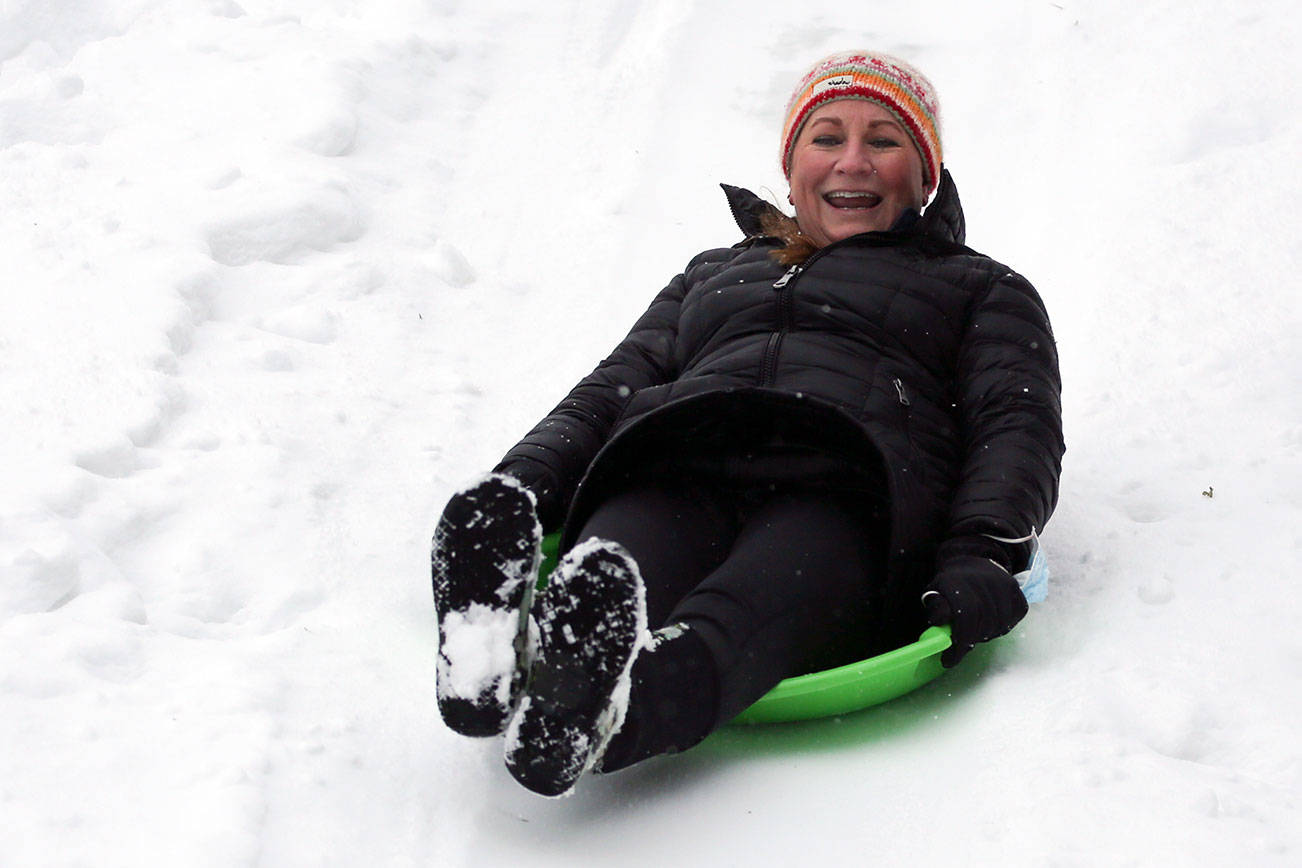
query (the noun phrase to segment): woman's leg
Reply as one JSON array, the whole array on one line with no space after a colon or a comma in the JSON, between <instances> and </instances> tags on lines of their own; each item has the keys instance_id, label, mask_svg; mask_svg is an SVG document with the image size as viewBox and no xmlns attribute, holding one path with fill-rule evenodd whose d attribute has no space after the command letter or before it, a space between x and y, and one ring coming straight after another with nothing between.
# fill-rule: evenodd
<instances>
[{"instance_id":1,"label":"woman's leg","mask_svg":"<svg viewBox=\"0 0 1302 868\"><path fill-rule=\"evenodd\" d=\"M727 557L739 524L733 497L713 486L683 482L644 482L617 494L599 505L576 538L580 542L593 537L618 542L631 554L638 565L646 591L648 624L653 631L660 628L680 601Z\"/></svg>"},{"instance_id":2,"label":"woman's leg","mask_svg":"<svg viewBox=\"0 0 1302 868\"><path fill-rule=\"evenodd\" d=\"M650 482L637 485L605 501L595 510L577 538L581 541L594 537L618 542L633 556L645 587L648 626L655 631L653 647L642 651L632 668L632 690L624 726L608 745L601 770L614 770L651 755L694 745L713 729L718 715L719 679L712 656L700 637L671 625L666 619L679 603L727 558L740 525L735 493L714 485L677 481L670 483ZM653 737L650 748L639 747L647 733Z\"/></svg>"},{"instance_id":3,"label":"woman's leg","mask_svg":"<svg viewBox=\"0 0 1302 868\"><path fill-rule=\"evenodd\" d=\"M638 657L633 669L634 685L626 726L610 744L601 771L612 771L657 754L688 748L739 713L785 677L822 665L839 650L866 648L876 586L884 567L883 548L872 539L871 508L859 495L822 492L773 494L748 513L726 559L682 599L669 615L668 622L687 626L682 634L666 632L665 642ZM708 698L700 685L710 683L715 686Z\"/></svg>"},{"instance_id":4,"label":"woman's leg","mask_svg":"<svg viewBox=\"0 0 1302 868\"><path fill-rule=\"evenodd\" d=\"M870 508L858 495L834 492L793 492L769 498L747 516L728 558L678 605L669 620L687 622L705 641L719 670L721 686L719 724L725 723L771 689L779 680L825 664L836 652L867 647L874 600L885 567L884 551L873 537Z\"/></svg>"},{"instance_id":5,"label":"woman's leg","mask_svg":"<svg viewBox=\"0 0 1302 868\"><path fill-rule=\"evenodd\" d=\"M651 714L666 724L656 729L661 753L673 744L692 745L708 732L717 716L718 680L710 653L698 636L672 629L653 634L653 647L639 651L625 640L630 593L646 602L646 626L656 631L676 605L726 557L740 524L734 494L719 486L686 481L681 477L635 483L599 504L553 572L553 585L542 593L535 608L539 642L525 697L507 733L506 764L518 781L535 792L553 796L568 790L610 733L603 720L618 719L616 682L610 678L630 662L629 653L638 652L628 673L631 683L623 726L607 745L606 755L621 755L620 737L637 730L638 715ZM645 673L654 672L656 684L671 683L671 689L650 694L642 688Z\"/></svg>"}]
</instances>

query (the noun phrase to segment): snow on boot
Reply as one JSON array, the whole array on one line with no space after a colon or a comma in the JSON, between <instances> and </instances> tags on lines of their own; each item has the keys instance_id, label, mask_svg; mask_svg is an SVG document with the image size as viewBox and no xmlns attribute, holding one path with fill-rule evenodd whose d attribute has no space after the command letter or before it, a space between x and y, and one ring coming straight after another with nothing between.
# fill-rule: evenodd
<instances>
[{"instance_id":1,"label":"snow on boot","mask_svg":"<svg viewBox=\"0 0 1302 868\"><path fill-rule=\"evenodd\" d=\"M535 513L535 496L513 477L491 474L452 496L436 527L431 554L434 598L439 630L437 689L439 711L449 729L466 736L490 736L503 732L521 696L527 664L527 616L540 561L541 527Z\"/></svg>"},{"instance_id":2,"label":"snow on boot","mask_svg":"<svg viewBox=\"0 0 1302 868\"><path fill-rule=\"evenodd\" d=\"M572 549L560 562L534 609L538 644L527 691L507 732L505 760L510 773L525 787L544 796L561 796L571 792L580 776L598 761L611 735L621 727L628 704L631 667L638 651L649 640L643 585L637 565L621 545L594 538Z\"/></svg>"}]
</instances>

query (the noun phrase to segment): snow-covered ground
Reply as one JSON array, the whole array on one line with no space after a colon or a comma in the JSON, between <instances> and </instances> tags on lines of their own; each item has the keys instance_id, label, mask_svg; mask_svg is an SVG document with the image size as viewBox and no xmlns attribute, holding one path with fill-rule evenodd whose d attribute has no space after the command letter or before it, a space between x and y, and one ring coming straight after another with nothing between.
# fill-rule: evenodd
<instances>
[{"instance_id":1,"label":"snow-covered ground","mask_svg":"<svg viewBox=\"0 0 1302 868\"><path fill-rule=\"evenodd\" d=\"M1302 16L1289 1L830 2L338 0L12 0L0 19L0 865L951 865L1296 865L1302 862L1302 585L1302 435L1297 156L1302 150ZM970 243L1026 273L1049 303L1063 355L1068 446L1060 509L1044 538L1056 574L1050 596L1014 634L913 696L856 716L801 725L725 730L692 752L584 783L574 798L547 802L517 788L500 766L500 743L457 739L437 719L427 549L434 520L450 491L494 461L620 338L654 293L699 249L737 240L717 181L786 194L775 156L782 104L795 77L819 55L849 46L887 49L916 61L936 81L945 107L947 158L967 207Z\"/></svg>"}]
</instances>

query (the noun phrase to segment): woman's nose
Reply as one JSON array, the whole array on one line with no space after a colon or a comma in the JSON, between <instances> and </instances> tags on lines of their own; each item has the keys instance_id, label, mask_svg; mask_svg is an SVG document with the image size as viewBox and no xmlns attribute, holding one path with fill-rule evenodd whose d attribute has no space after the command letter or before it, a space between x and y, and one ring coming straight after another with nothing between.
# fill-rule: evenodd
<instances>
[{"instance_id":1,"label":"woman's nose","mask_svg":"<svg viewBox=\"0 0 1302 868\"><path fill-rule=\"evenodd\" d=\"M855 174L870 175L875 171L869 150L865 145L847 145L836 165L839 170L848 174Z\"/></svg>"}]
</instances>

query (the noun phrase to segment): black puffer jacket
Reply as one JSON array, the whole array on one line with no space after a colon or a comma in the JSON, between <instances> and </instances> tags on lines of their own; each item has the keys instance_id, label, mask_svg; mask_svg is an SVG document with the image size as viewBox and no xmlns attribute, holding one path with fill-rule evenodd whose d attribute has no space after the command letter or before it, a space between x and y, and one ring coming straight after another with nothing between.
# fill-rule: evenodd
<instances>
[{"instance_id":1,"label":"black puffer jacket","mask_svg":"<svg viewBox=\"0 0 1302 868\"><path fill-rule=\"evenodd\" d=\"M746 239L733 247L702 252L662 291L618 347L507 455L498 468L524 479L538 495L544 525L555 529L568 507L567 534L573 536L595 504L660 442L688 439L725 417L783 418L804 426L830 450L884 466L889 486L892 527L884 644L914 639L923 622L918 596L944 559L973 552L1021 569L1026 552L993 542L989 537L1019 538L1043 528L1056 502L1063 445L1056 349L1043 303L1032 286L1012 270L963 246L963 215L952 180L945 171L937 196L921 218L906 228L861 234L823 248L797 269L786 269L768 255L779 243L762 235L758 216L770 206L743 189L724 187Z\"/></svg>"}]
</instances>

